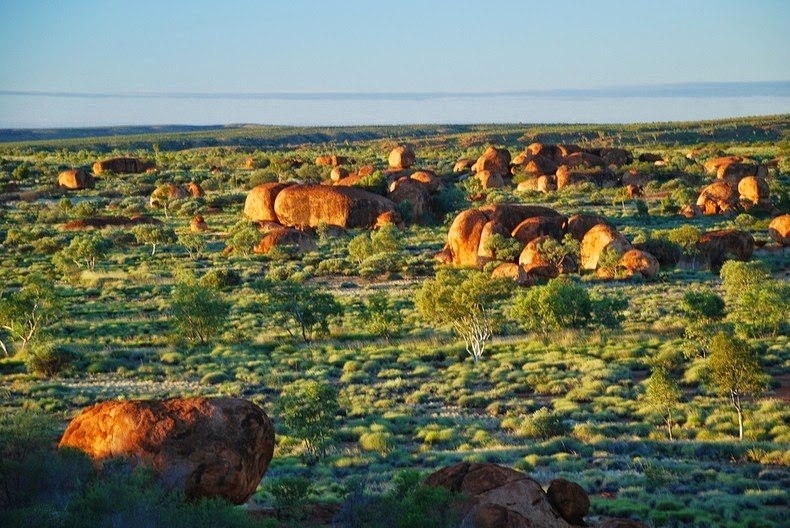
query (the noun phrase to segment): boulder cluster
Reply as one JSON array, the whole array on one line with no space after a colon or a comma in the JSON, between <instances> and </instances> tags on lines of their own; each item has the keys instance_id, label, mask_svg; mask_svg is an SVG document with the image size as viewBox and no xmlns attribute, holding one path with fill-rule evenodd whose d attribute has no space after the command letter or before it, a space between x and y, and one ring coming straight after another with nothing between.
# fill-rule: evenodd
<instances>
[{"instance_id":1,"label":"boulder cluster","mask_svg":"<svg viewBox=\"0 0 790 528\"><path fill-rule=\"evenodd\" d=\"M561 189L568 186L589 182L601 187L622 185L622 178L616 174L616 169L632 162L634 158L628 150L616 148L584 149L576 145L561 145L535 143L531 144L522 152L512 158L509 150L491 146L475 161L459 160L454 167L455 172L471 171L475 178L479 180L484 190L503 187L510 184L513 177L517 176L521 180L515 188L520 191L533 190L545 192Z\"/></svg>"},{"instance_id":2,"label":"boulder cluster","mask_svg":"<svg viewBox=\"0 0 790 528\"><path fill-rule=\"evenodd\" d=\"M757 207L770 212L775 212L770 199L770 190L766 178L768 174L768 168L764 165L759 164L738 156L724 156L711 159L703 164L706 174L715 175L716 180L702 189L695 203L687 206L683 209L682 214L689 218L699 215L710 215L734 213L738 210L746 210Z\"/></svg>"},{"instance_id":3,"label":"boulder cluster","mask_svg":"<svg viewBox=\"0 0 790 528\"><path fill-rule=\"evenodd\" d=\"M545 492L537 481L517 470L489 463L473 463L463 462L442 469L430 475L424 483L429 486L444 488L463 495L464 501L461 507L463 519L460 525L478 528L526 528L530 527L553 528L571 528L575 526L590 526L583 518L589 514L590 499L581 486L566 479L554 479ZM600 528L645 528L645 524L626 519L609 519L596 526Z\"/></svg>"},{"instance_id":4,"label":"boulder cluster","mask_svg":"<svg viewBox=\"0 0 790 528\"><path fill-rule=\"evenodd\" d=\"M494 270L494 276L510 277L520 284L528 285L534 283L536 279L549 279L564 273L598 269L601 255L611 249L622 255L618 264L618 271L625 276L639 275L645 278L652 278L658 273L659 264L655 257L648 252L633 248L628 240L604 218L596 215L580 214L567 217L550 208L542 206L517 204L492 204L466 210L457 215L450 227L447 244L437 257L440 262L461 266L481 268L491 261L503 260L492 241L495 234L507 241L514 240L521 249L516 261L505 262ZM540 245L550 239L560 242L568 235L580 243L580 262L575 262L571 256L556 262L548 262L540 252Z\"/></svg>"},{"instance_id":5,"label":"boulder cluster","mask_svg":"<svg viewBox=\"0 0 790 528\"><path fill-rule=\"evenodd\" d=\"M344 168L342 164L351 160L337 156L318 156L316 165L333 166L329 181L319 184L284 183L272 182L258 185L249 192L245 201L244 213L247 218L260 224L266 233L254 251L266 253L275 247L287 245L301 252L315 249L315 243L306 232L321 226L340 229L366 228L373 229L388 223L400 225L404 222L402 212L408 213L408 221L420 222L431 214L434 195L443 189L443 184L433 171L412 169L416 157L412 148L404 144L392 149L388 157L388 168L382 173L386 181L386 196L358 187L376 171L372 165L361 166L353 173Z\"/></svg>"}]
</instances>

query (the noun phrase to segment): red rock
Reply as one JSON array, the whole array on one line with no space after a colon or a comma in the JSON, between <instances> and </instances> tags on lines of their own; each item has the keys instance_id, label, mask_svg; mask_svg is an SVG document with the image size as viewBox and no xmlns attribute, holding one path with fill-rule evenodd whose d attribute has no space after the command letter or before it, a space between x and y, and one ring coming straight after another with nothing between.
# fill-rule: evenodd
<instances>
[{"instance_id":1,"label":"red rock","mask_svg":"<svg viewBox=\"0 0 790 528\"><path fill-rule=\"evenodd\" d=\"M770 223L768 229L769 236L778 243L783 246L790 246L790 213L775 217Z\"/></svg>"},{"instance_id":2,"label":"red rock","mask_svg":"<svg viewBox=\"0 0 790 528\"><path fill-rule=\"evenodd\" d=\"M92 174L82 169L71 169L60 172L58 176L58 186L70 190L76 190L91 189L95 187L95 180Z\"/></svg>"},{"instance_id":3,"label":"red rock","mask_svg":"<svg viewBox=\"0 0 790 528\"><path fill-rule=\"evenodd\" d=\"M659 263L655 256L648 252L637 249L630 249L622 255L618 263L618 269L622 272L625 277L630 277L638 275L646 279L652 279L658 274L660 267Z\"/></svg>"},{"instance_id":4,"label":"red rock","mask_svg":"<svg viewBox=\"0 0 790 528\"><path fill-rule=\"evenodd\" d=\"M416 159L414 151L409 145L401 145L396 147L389 153L388 160L389 167L395 169L402 169L411 167L414 163Z\"/></svg>"},{"instance_id":5,"label":"red rock","mask_svg":"<svg viewBox=\"0 0 790 528\"><path fill-rule=\"evenodd\" d=\"M244 210L244 215L251 220L256 222L265 221L278 221L274 208L274 203L277 196L280 192L292 184L275 182L269 182L254 187L248 194L245 201Z\"/></svg>"},{"instance_id":6,"label":"red rock","mask_svg":"<svg viewBox=\"0 0 790 528\"><path fill-rule=\"evenodd\" d=\"M284 226L301 228L316 227L321 224L336 226L346 229L361 227L372 228L381 214L390 211L396 211L396 204L385 197L354 187L334 186L330 187L326 186L308 184L306 185L292 185L281 190L277 195L274 202L274 210L278 220Z\"/></svg>"},{"instance_id":7,"label":"red rock","mask_svg":"<svg viewBox=\"0 0 790 528\"><path fill-rule=\"evenodd\" d=\"M274 428L271 420L259 407L247 401L235 398L199 398L138 401L109 401L87 408L72 420L63 435L58 447L71 447L84 451L99 464L108 459L118 457L126 459L133 465L149 466L166 489L181 491L189 498L222 497L238 505L246 502L255 491L272 458L274 445Z\"/></svg>"},{"instance_id":8,"label":"red rock","mask_svg":"<svg viewBox=\"0 0 790 528\"><path fill-rule=\"evenodd\" d=\"M726 229L707 232L701 235L696 244L697 248L702 255L706 257L712 269L718 269L729 255L741 261L748 261L751 257L754 249L755 243L754 239L749 232L732 229Z\"/></svg>"},{"instance_id":9,"label":"red rock","mask_svg":"<svg viewBox=\"0 0 790 528\"><path fill-rule=\"evenodd\" d=\"M590 229L584 236L581 243L581 269L594 270L598 267L598 260L605 250L612 248L620 253L624 253L632 247L626 238L610 225L602 224L597 224Z\"/></svg>"},{"instance_id":10,"label":"red rock","mask_svg":"<svg viewBox=\"0 0 790 528\"><path fill-rule=\"evenodd\" d=\"M588 496L581 486L564 478L552 480L547 491L548 500L566 521L572 524L579 525L583 525L585 516L589 513L590 501Z\"/></svg>"},{"instance_id":11,"label":"red rock","mask_svg":"<svg viewBox=\"0 0 790 528\"><path fill-rule=\"evenodd\" d=\"M292 228L282 227L268 231L257 245L253 248L253 252L259 254L266 254L275 248L291 249L299 254L303 254L313 251L317 251L318 247L314 240L307 234L303 232Z\"/></svg>"},{"instance_id":12,"label":"red rock","mask_svg":"<svg viewBox=\"0 0 790 528\"><path fill-rule=\"evenodd\" d=\"M490 146L486 150L477 160L471 170L476 173L484 171L488 171L501 177L507 176L510 172L510 165L511 157L510 153L507 149Z\"/></svg>"}]
</instances>

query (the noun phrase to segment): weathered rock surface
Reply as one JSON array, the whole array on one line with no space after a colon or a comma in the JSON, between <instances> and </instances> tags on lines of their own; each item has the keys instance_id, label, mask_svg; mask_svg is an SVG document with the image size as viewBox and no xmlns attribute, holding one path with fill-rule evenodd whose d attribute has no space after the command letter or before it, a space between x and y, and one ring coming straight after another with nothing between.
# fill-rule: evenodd
<instances>
[{"instance_id":1,"label":"weathered rock surface","mask_svg":"<svg viewBox=\"0 0 790 528\"><path fill-rule=\"evenodd\" d=\"M704 215L711 215L730 212L734 210L738 203L738 195L729 184L723 181L717 181L705 187L701 192L695 204Z\"/></svg>"},{"instance_id":2,"label":"weathered rock surface","mask_svg":"<svg viewBox=\"0 0 790 528\"><path fill-rule=\"evenodd\" d=\"M196 233L200 232L204 232L208 230L208 226L203 216L201 215L197 215L193 217L190 223L190 231Z\"/></svg>"},{"instance_id":3,"label":"weathered rock surface","mask_svg":"<svg viewBox=\"0 0 790 528\"><path fill-rule=\"evenodd\" d=\"M419 222L431 212L431 197L425 185L410 177L403 177L393 182L388 193L387 197L398 205L408 201L411 216L410 220L414 222Z\"/></svg>"},{"instance_id":4,"label":"weathered rock surface","mask_svg":"<svg viewBox=\"0 0 790 528\"><path fill-rule=\"evenodd\" d=\"M622 254L631 249L631 245L626 238L613 227L607 224L597 224L588 230L581 242L580 256L582 269L591 270L595 270L598 266L598 261L603 252L610 248Z\"/></svg>"},{"instance_id":5,"label":"weathered rock surface","mask_svg":"<svg viewBox=\"0 0 790 528\"><path fill-rule=\"evenodd\" d=\"M525 474L515 470L493 464L469 463L460 463L442 469L429 476L424 483L429 486L443 487L455 492L463 493L468 497L463 512L465 516L461 525L479 528L525 528L530 527L553 528L571 528L570 524L562 518L558 512L554 510L540 484Z\"/></svg>"},{"instance_id":6,"label":"weathered rock surface","mask_svg":"<svg viewBox=\"0 0 790 528\"><path fill-rule=\"evenodd\" d=\"M651 253L637 249L630 249L623 254L620 259L617 266L619 271L626 277L639 276L646 279L653 279L658 273L660 268L659 261Z\"/></svg>"},{"instance_id":7,"label":"weathered rock surface","mask_svg":"<svg viewBox=\"0 0 790 528\"><path fill-rule=\"evenodd\" d=\"M301 231L291 228L281 227L270 230L266 233L261 240L253 249L254 253L261 254L267 254L274 248L279 248L290 251L300 255L306 253L313 251L317 251L318 248L316 243L311 236Z\"/></svg>"},{"instance_id":8,"label":"weathered rock surface","mask_svg":"<svg viewBox=\"0 0 790 528\"><path fill-rule=\"evenodd\" d=\"M768 229L769 236L778 243L783 246L790 246L790 213L775 217L770 223Z\"/></svg>"},{"instance_id":9,"label":"weathered rock surface","mask_svg":"<svg viewBox=\"0 0 790 528\"><path fill-rule=\"evenodd\" d=\"M589 497L580 485L565 479L560 478L552 481L547 490L547 496L551 505L555 508L565 520L572 524L579 525L583 525L585 516L589 513L590 503Z\"/></svg>"},{"instance_id":10,"label":"weathered rock surface","mask_svg":"<svg viewBox=\"0 0 790 528\"><path fill-rule=\"evenodd\" d=\"M544 236L549 236L561 242L564 235L564 230L567 219L563 216L556 216L537 216L528 218L523 221L512 231L511 236L522 244L526 244L536 238Z\"/></svg>"},{"instance_id":11,"label":"weathered rock surface","mask_svg":"<svg viewBox=\"0 0 790 528\"><path fill-rule=\"evenodd\" d=\"M484 171L488 171L501 177L506 177L510 172L511 153L506 149L489 146L477 160L472 167L472 171L476 173Z\"/></svg>"},{"instance_id":12,"label":"weathered rock surface","mask_svg":"<svg viewBox=\"0 0 790 528\"><path fill-rule=\"evenodd\" d=\"M385 197L355 187L311 185L291 185L281 190L275 197L274 210L277 219L281 225L303 229L324 224L341 227L345 229L361 227L370 228L376 225L377 218L383 213L396 211L396 204Z\"/></svg>"},{"instance_id":13,"label":"weathered rock surface","mask_svg":"<svg viewBox=\"0 0 790 528\"><path fill-rule=\"evenodd\" d=\"M183 199L191 196L190 191L185 187L174 184L165 184L156 188L149 198L149 206L155 208L160 207L169 200Z\"/></svg>"},{"instance_id":14,"label":"weathered rock surface","mask_svg":"<svg viewBox=\"0 0 790 528\"><path fill-rule=\"evenodd\" d=\"M716 269L720 268L724 261L730 256L742 261L747 261L751 258L754 248L755 242L752 236L749 232L732 229L724 229L703 233L697 241L696 246L699 251L708 261L712 269Z\"/></svg>"},{"instance_id":15,"label":"weathered rock surface","mask_svg":"<svg viewBox=\"0 0 790 528\"><path fill-rule=\"evenodd\" d=\"M259 185L250 190L245 200L244 215L252 221L278 221L274 208L274 202L280 191L291 185L287 183L271 182Z\"/></svg>"},{"instance_id":16,"label":"weathered rock surface","mask_svg":"<svg viewBox=\"0 0 790 528\"><path fill-rule=\"evenodd\" d=\"M182 491L190 498L222 497L236 504L245 503L255 491L271 460L274 446L274 429L272 421L259 407L245 400L234 398L207 398L200 397L157 401L109 401L87 408L72 420L61 439L59 446L81 449L98 463L116 457L127 459L134 465L148 465L166 489Z\"/></svg>"},{"instance_id":17,"label":"weathered rock surface","mask_svg":"<svg viewBox=\"0 0 790 528\"><path fill-rule=\"evenodd\" d=\"M132 173L140 173L154 167L153 163L136 158L128 157L116 157L95 162L92 167L93 174L100 175L109 172L121 174Z\"/></svg>"},{"instance_id":18,"label":"weathered rock surface","mask_svg":"<svg viewBox=\"0 0 790 528\"><path fill-rule=\"evenodd\" d=\"M391 150L388 157L388 163L390 168L397 169L405 169L410 167L414 164L416 157L413 149L407 145L400 145Z\"/></svg>"},{"instance_id":19,"label":"weathered rock surface","mask_svg":"<svg viewBox=\"0 0 790 528\"><path fill-rule=\"evenodd\" d=\"M771 207L769 186L765 179L755 176L747 176L740 180L737 187L740 201L743 206L761 206L769 208Z\"/></svg>"},{"instance_id":20,"label":"weathered rock surface","mask_svg":"<svg viewBox=\"0 0 790 528\"><path fill-rule=\"evenodd\" d=\"M76 190L91 189L95 187L95 180L92 174L82 169L69 169L59 173L58 178L58 186L70 190Z\"/></svg>"}]
</instances>

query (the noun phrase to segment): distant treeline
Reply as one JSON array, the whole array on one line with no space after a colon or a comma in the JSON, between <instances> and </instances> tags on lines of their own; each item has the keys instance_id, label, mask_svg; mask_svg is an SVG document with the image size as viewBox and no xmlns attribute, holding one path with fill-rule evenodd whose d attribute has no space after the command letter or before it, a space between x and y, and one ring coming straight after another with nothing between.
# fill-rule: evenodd
<instances>
[{"instance_id":1,"label":"distant treeline","mask_svg":"<svg viewBox=\"0 0 790 528\"><path fill-rule=\"evenodd\" d=\"M509 145L534 142L584 144L603 141L611 145L690 145L709 143L784 141L790 138L790 114L695 122L670 122L635 124L522 124L452 125L347 126L341 127L295 127L252 125L196 126L145 126L45 129L0 129L0 149L42 150L83 149L98 151L149 149L154 145L163 152L205 147L236 147L261 150L290 148L306 145L339 144L381 140L455 139L462 143L472 137L495 144Z\"/></svg>"}]
</instances>

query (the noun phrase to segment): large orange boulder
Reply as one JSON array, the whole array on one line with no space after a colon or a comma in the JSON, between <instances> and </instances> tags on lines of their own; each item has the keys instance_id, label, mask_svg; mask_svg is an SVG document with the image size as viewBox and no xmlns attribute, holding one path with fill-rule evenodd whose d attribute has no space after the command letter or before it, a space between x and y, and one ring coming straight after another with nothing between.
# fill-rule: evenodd
<instances>
[{"instance_id":1,"label":"large orange boulder","mask_svg":"<svg viewBox=\"0 0 790 528\"><path fill-rule=\"evenodd\" d=\"M551 481L547 491L547 496L551 505L558 511L565 520L574 525L585 525L584 518L589 512L590 506L590 501L588 496L581 486L573 482L563 478L559 478Z\"/></svg>"},{"instance_id":2,"label":"large orange boulder","mask_svg":"<svg viewBox=\"0 0 790 528\"><path fill-rule=\"evenodd\" d=\"M701 192L695 204L704 215L713 215L721 213L727 213L734 210L738 202L738 195L729 184L724 181L719 180L707 186Z\"/></svg>"},{"instance_id":3,"label":"large orange boulder","mask_svg":"<svg viewBox=\"0 0 790 528\"><path fill-rule=\"evenodd\" d=\"M191 196L195 198L203 197L205 194L204 190L200 184L196 182L192 181L186 186L186 189Z\"/></svg>"},{"instance_id":4,"label":"large orange boulder","mask_svg":"<svg viewBox=\"0 0 790 528\"><path fill-rule=\"evenodd\" d=\"M490 242L492 236L496 234L509 239L510 234L503 225L496 221L488 221L483 227L478 245L478 262L483 264L491 260L497 259L502 260L491 247Z\"/></svg>"},{"instance_id":5,"label":"large orange boulder","mask_svg":"<svg viewBox=\"0 0 790 528\"><path fill-rule=\"evenodd\" d=\"M790 246L790 213L775 217L770 223L768 229L769 236L778 243L783 246Z\"/></svg>"},{"instance_id":6,"label":"large orange boulder","mask_svg":"<svg viewBox=\"0 0 790 528\"><path fill-rule=\"evenodd\" d=\"M515 263L509 262L505 262L498 265L492 272L491 278L507 279L511 280L520 286L529 286L535 283L533 279L530 275L528 275L523 267Z\"/></svg>"},{"instance_id":7,"label":"large orange boulder","mask_svg":"<svg viewBox=\"0 0 790 528\"><path fill-rule=\"evenodd\" d=\"M475 178L479 180L483 189L485 190L501 188L505 185L504 179L500 173L487 170L483 170L475 173Z\"/></svg>"},{"instance_id":8,"label":"large orange boulder","mask_svg":"<svg viewBox=\"0 0 790 528\"><path fill-rule=\"evenodd\" d=\"M274 208L274 203L277 196L280 192L291 184L287 183L269 182L254 187L248 194L246 198L243 212L246 217L253 221L259 222L264 221L268 222L272 221L277 222L278 220Z\"/></svg>"},{"instance_id":9,"label":"large orange boulder","mask_svg":"<svg viewBox=\"0 0 790 528\"><path fill-rule=\"evenodd\" d=\"M758 206L771 207L770 198L770 191L769 186L765 179L755 176L747 176L740 180L737 187L740 201L745 206Z\"/></svg>"},{"instance_id":10,"label":"large orange boulder","mask_svg":"<svg viewBox=\"0 0 790 528\"><path fill-rule=\"evenodd\" d=\"M751 258L755 244L754 238L749 232L732 229L724 229L703 233L697 241L696 246L699 251L707 260L712 269L718 269L728 257L733 257L742 261L747 261Z\"/></svg>"},{"instance_id":11,"label":"large orange boulder","mask_svg":"<svg viewBox=\"0 0 790 528\"><path fill-rule=\"evenodd\" d=\"M718 173L720 167L744 161L744 158L740 156L720 156L715 158L710 159L703 164L704 169L706 173L714 175Z\"/></svg>"},{"instance_id":12,"label":"large orange boulder","mask_svg":"<svg viewBox=\"0 0 790 528\"><path fill-rule=\"evenodd\" d=\"M608 167L609 166L620 167L624 165L627 165L633 162L633 156L631 152L625 149L617 148L605 148L601 149L600 156Z\"/></svg>"},{"instance_id":13,"label":"large orange boulder","mask_svg":"<svg viewBox=\"0 0 790 528\"><path fill-rule=\"evenodd\" d=\"M527 146L525 152L534 156L542 156L555 161L565 155L557 145L551 144L546 144L538 142L534 142Z\"/></svg>"},{"instance_id":14,"label":"large orange boulder","mask_svg":"<svg viewBox=\"0 0 790 528\"><path fill-rule=\"evenodd\" d=\"M445 488L462 495L465 500L462 509L465 516L460 526L473 526L477 528L525 528L530 527L553 528L572 528L570 524L554 509L539 483L527 475L516 470L488 463L473 463L464 462L441 469L427 477L425 485Z\"/></svg>"},{"instance_id":15,"label":"large orange boulder","mask_svg":"<svg viewBox=\"0 0 790 528\"><path fill-rule=\"evenodd\" d=\"M413 173L408 177L422 184L430 194L435 194L444 188L444 185L441 179L433 171L425 170L421 170Z\"/></svg>"},{"instance_id":16,"label":"large orange boulder","mask_svg":"<svg viewBox=\"0 0 790 528\"><path fill-rule=\"evenodd\" d=\"M589 169L595 167L603 168L607 166L606 162L601 157L591 153L582 151L578 151L567 155L561 159L560 164L566 166L571 169Z\"/></svg>"},{"instance_id":17,"label":"large orange boulder","mask_svg":"<svg viewBox=\"0 0 790 528\"><path fill-rule=\"evenodd\" d=\"M599 257L608 249L614 250L621 254L632 248L627 239L612 226L605 224L597 224L588 230L581 242L581 268L588 270L595 270L598 266Z\"/></svg>"},{"instance_id":18,"label":"large orange boulder","mask_svg":"<svg viewBox=\"0 0 790 528\"><path fill-rule=\"evenodd\" d=\"M99 175L111 172L119 174L134 173L141 173L153 167L153 163L136 158L128 157L116 157L95 162L92 167L93 174Z\"/></svg>"},{"instance_id":19,"label":"large orange boulder","mask_svg":"<svg viewBox=\"0 0 790 528\"><path fill-rule=\"evenodd\" d=\"M302 231L291 228L281 227L270 230L266 233L258 244L253 249L254 253L261 254L268 254L272 249L277 248L299 255L318 250L316 242L307 234Z\"/></svg>"},{"instance_id":20,"label":"large orange boulder","mask_svg":"<svg viewBox=\"0 0 790 528\"><path fill-rule=\"evenodd\" d=\"M391 184L387 197L398 205L408 202L410 210L410 217L406 219L417 223L428 216L431 210L431 198L429 192L423 184L409 177L402 177ZM404 212L404 216L407 216Z\"/></svg>"},{"instance_id":21,"label":"large orange boulder","mask_svg":"<svg viewBox=\"0 0 790 528\"><path fill-rule=\"evenodd\" d=\"M108 459L119 457L128 460L131 464L150 467L165 489L183 492L189 498L220 497L237 504L245 503L256 490L272 459L275 437L273 423L261 408L245 400L234 398L198 398L134 401L108 401L85 409L70 422L58 445L82 450L99 464Z\"/></svg>"},{"instance_id":22,"label":"large orange boulder","mask_svg":"<svg viewBox=\"0 0 790 528\"><path fill-rule=\"evenodd\" d=\"M455 265L477 267L482 266L478 253L482 232L489 220L486 214L477 209L469 209L458 214L449 228L447 248L451 258L451 263Z\"/></svg>"},{"instance_id":23,"label":"large orange boulder","mask_svg":"<svg viewBox=\"0 0 790 528\"><path fill-rule=\"evenodd\" d=\"M733 187L736 188L741 180L746 177L751 176L767 177L767 169L754 163L740 162L735 162L722 165L717 169L717 179L725 181Z\"/></svg>"},{"instance_id":24,"label":"large orange boulder","mask_svg":"<svg viewBox=\"0 0 790 528\"><path fill-rule=\"evenodd\" d=\"M316 165L319 166L338 167L337 166L349 163L349 158L345 156L329 155L321 155L316 157L315 162Z\"/></svg>"},{"instance_id":25,"label":"large orange boulder","mask_svg":"<svg viewBox=\"0 0 790 528\"><path fill-rule=\"evenodd\" d=\"M69 169L59 173L58 178L58 186L65 189L72 190L76 190L91 189L95 187L95 180L92 174L82 169Z\"/></svg>"},{"instance_id":26,"label":"large orange boulder","mask_svg":"<svg viewBox=\"0 0 790 528\"><path fill-rule=\"evenodd\" d=\"M539 216L561 216L559 212L549 207L543 206L523 204L509 204L488 204L479 208L484 213L492 220L498 222L511 232L524 220L527 218Z\"/></svg>"},{"instance_id":27,"label":"large orange boulder","mask_svg":"<svg viewBox=\"0 0 790 528\"><path fill-rule=\"evenodd\" d=\"M274 210L278 220L284 226L301 228L316 227L322 224L340 227L347 229L360 227L371 228L376 225L377 218L383 213L396 211L396 204L385 197L355 187L329 186L308 184L287 186L277 194L274 203Z\"/></svg>"},{"instance_id":28,"label":"large orange boulder","mask_svg":"<svg viewBox=\"0 0 790 528\"><path fill-rule=\"evenodd\" d=\"M190 231L194 233L204 232L208 230L208 226L203 216L198 214L198 215L194 216L190 223Z\"/></svg>"},{"instance_id":29,"label":"large orange boulder","mask_svg":"<svg viewBox=\"0 0 790 528\"><path fill-rule=\"evenodd\" d=\"M510 152L506 149L489 146L473 165L472 170L477 173L484 171L489 171L502 177L507 176L510 172L510 167L511 157Z\"/></svg>"},{"instance_id":30,"label":"large orange boulder","mask_svg":"<svg viewBox=\"0 0 790 528\"><path fill-rule=\"evenodd\" d=\"M574 168L567 165L560 165L556 172L556 186L558 190L571 186L586 183L591 183L600 187L609 186L613 186L617 180L613 173L600 167L592 167L588 168L582 167L578 167Z\"/></svg>"},{"instance_id":31,"label":"large orange boulder","mask_svg":"<svg viewBox=\"0 0 790 528\"><path fill-rule=\"evenodd\" d=\"M594 226L600 224L611 225L607 219L602 216L591 214L578 214L570 216L566 223L566 232L572 236L576 240L580 242L583 240L585 234Z\"/></svg>"},{"instance_id":32,"label":"large orange boulder","mask_svg":"<svg viewBox=\"0 0 790 528\"><path fill-rule=\"evenodd\" d=\"M163 207L168 201L173 200L184 199L191 196L189 191L187 188L180 185L172 184L164 184L156 188L151 195L149 199L149 206L153 208Z\"/></svg>"},{"instance_id":33,"label":"large orange boulder","mask_svg":"<svg viewBox=\"0 0 790 528\"><path fill-rule=\"evenodd\" d=\"M390 168L395 169L405 169L410 167L414 164L416 157L413 149L407 145L401 145L392 149L388 157L388 163Z\"/></svg>"},{"instance_id":34,"label":"large orange boulder","mask_svg":"<svg viewBox=\"0 0 790 528\"><path fill-rule=\"evenodd\" d=\"M465 158L457 160L453 167L453 173L461 173L465 172L470 171L475 164L475 160Z\"/></svg>"},{"instance_id":35,"label":"large orange boulder","mask_svg":"<svg viewBox=\"0 0 790 528\"><path fill-rule=\"evenodd\" d=\"M556 215L558 216L537 216L528 218L524 220L511 232L511 236L524 245L536 238L546 235L561 241L564 235L564 228L567 221L567 217Z\"/></svg>"},{"instance_id":36,"label":"large orange boulder","mask_svg":"<svg viewBox=\"0 0 790 528\"><path fill-rule=\"evenodd\" d=\"M547 280L556 277L560 274L560 269L554 264L546 260L540 251L540 245L544 242L552 238L548 236L541 236L529 242L524 248L519 256L518 263L530 277Z\"/></svg>"},{"instance_id":37,"label":"large orange boulder","mask_svg":"<svg viewBox=\"0 0 790 528\"><path fill-rule=\"evenodd\" d=\"M640 277L646 279L652 279L658 274L660 267L658 260L651 253L637 249L630 249L623 254L620 259L617 266L618 271L625 277Z\"/></svg>"}]
</instances>

